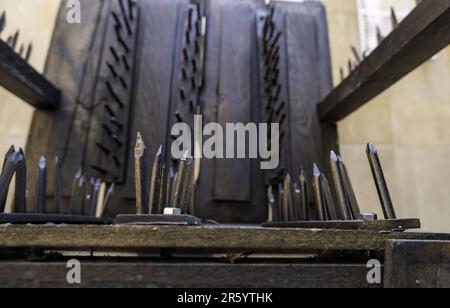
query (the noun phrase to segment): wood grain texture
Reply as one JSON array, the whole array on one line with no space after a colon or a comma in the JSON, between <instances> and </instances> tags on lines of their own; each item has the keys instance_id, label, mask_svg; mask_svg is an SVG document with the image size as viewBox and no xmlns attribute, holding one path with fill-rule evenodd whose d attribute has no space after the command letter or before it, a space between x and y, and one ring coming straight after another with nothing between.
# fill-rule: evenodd
<instances>
[{"instance_id":1,"label":"wood grain texture","mask_svg":"<svg viewBox=\"0 0 450 308\"><path fill-rule=\"evenodd\" d=\"M121 288L125 287L142 288L281 288L358 288L381 287L382 285L368 285L366 281L367 269L364 265L352 264L241 264L228 264L207 262L203 263L181 263L147 262L137 263L89 262L82 262L81 270L82 284L76 287L87 288ZM73 286L67 284L66 279L67 272L66 263L61 262L43 263L15 262L0 262L0 286L5 287L22 287L31 288L41 287L46 288L57 287L68 288Z\"/></svg>"},{"instance_id":2,"label":"wood grain texture","mask_svg":"<svg viewBox=\"0 0 450 308\"><path fill-rule=\"evenodd\" d=\"M433 56L439 51L450 44L450 2L446 0L435 0L433 1L421 1L408 17L402 21L399 25L351 74L320 103L318 108L320 119L324 122L341 120L384 91Z\"/></svg>"},{"instance_id":3,"label":"wood grain texture","mask_svg":"<svg viewBox=\"0 0 450 308\"><path fill-rule=\"evenodd\" d=\"M432 241L394 240L386 243L385 287L389 288L450 288L450 241Z\"/></svg>"},{"instance_id":4,"label":"wood grain texture","mask_svg":"<svg viewBox=\"0 0 450 308\"><path fill-rule=\"evenodd\" d=\"M256 30L256 11L264 6L264 1L258 0L231 1L227 0L206 1L205 9L207 21L205 65L205 84L200 96L204 125L208 123L242 122L246 124L250 122L259 123L260 119L258 72ZM196 213L199 217L225 222L258 223L265 220L267 209L260 204L265 204L265 195L260 193L264 187L264 180L258 160L232 160L228 162L203 159L199 183L198 204ZM244 26L249 32L241 32ZM245 39L239 38L241 34Z\"/></svg>"},{"instance_id":5,"label":"wood grain texture","mask_svg":"<svg viewBox=\"0 0 450 308\"><path fill-rule=\"evenodd\" d=\"M72 178L82 163L84 141L86 126L87 113L78 114L84 109L80 106L92 91L92 87L83 88L84 83L89 81L90 71L95 69L95 63L91 53L96 51L96 42L100 41L101 22L105 1L101 0L87 4L81 5L81 12L84 22L78 25L68 24L66 18L67 9L63 3L59 11L53 36L45 68L45 76L56 86L61 89L61 106L54 112L35 110L27 146L27 163L30 169L28 181L28 198L31 202L30 211L34 209L34 202L36 193L37 173L35 167L41 155L45 155L50 162L57 155L64 165L64 196L69 197ZM49 176L48 195L53 195L53 177ZM49 174L53 174L53 165L49 163ZM51 212L53 204L49 204L49 209Z\"/></svg>"},{"instance_id":6,"label":"wood grain texture","mask_svg":"<svg viewBox=\"0 0 450 308\"><path fill-rule=\"evenodd\" d=\"M38 226L0 225L0 248L30 248L67 249L71 250L84 249L126 251L142 251L154 249L201 249L213 252L217 251L238 252L284 252L289 251L296 252L322 250L357 250L384 251L386 240L394 239L437 240L450 240L450 235L444 234L410 233L362 231L322 230L273 229L257 227L216 227L210 226L196 227L122 226Z\"/></svg>"}]
</instances>

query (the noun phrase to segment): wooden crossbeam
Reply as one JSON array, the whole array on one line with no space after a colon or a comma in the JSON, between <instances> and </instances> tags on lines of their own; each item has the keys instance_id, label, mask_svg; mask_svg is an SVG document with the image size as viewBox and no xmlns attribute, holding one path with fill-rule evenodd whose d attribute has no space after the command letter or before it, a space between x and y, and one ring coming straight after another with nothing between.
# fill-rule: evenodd
<instances>
[{"instance_id":1,"label":"wooden crossbeam","mask_svg":"<svg viewBox=\"0 0 450 308\"><path fill-rule=\"evenodd\" d=\"M369 57L365 60L336 88L319 104L318 109L319 116L322 122L331 122L341 120L378 95L450 44L450 0L434 0L432 1L421 1L411 13L378 47Z\"/></svg>"},{"instance_id":2,"label":"wooden crossbeam","mask_svg":"<svg viewBox=\"0 0 450 308\"><path fill-rule=\"evenodd\" d=\"M37 108L44 109L56 109L59 105L60 95L60 91L56 88L42 75L35 70L10 47L4 42L0 40L0 85L4 87L12 93L19 97L29 104Z\"/></svg>"},{"instance_id":3,"label":"wooden crossbeam","mask_svg":"<svg viewBox=\"0 0 450 308\"><path fill-rule=\"evenodd\" d=\"M142 251L159 249L198 250L213 252L298 252L322 250L377 251L384 251L386 241L395 239L410 240L450 240L450 235L440 234L362 231L325 230L311 229L285 229L253 227L223 226L186 227L162 226L129 226L125 225L117 226L36 226L0 225L0 252L4 249L52 249L89 250L94 249L100 251Z\"/></svg>"}]
</instances>

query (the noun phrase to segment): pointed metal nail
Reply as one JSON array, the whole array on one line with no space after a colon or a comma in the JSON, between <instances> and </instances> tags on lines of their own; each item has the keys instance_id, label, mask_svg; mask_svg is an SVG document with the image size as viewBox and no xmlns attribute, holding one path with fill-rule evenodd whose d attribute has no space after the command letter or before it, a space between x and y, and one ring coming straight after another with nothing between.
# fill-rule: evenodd
<instances>
[{"instance_id":1,"label":"pointed metal nail","mask_svg":"<svg viewBox=\"0 0 450 308\"><path fill-rule=\"evenodd\" d=\"M6 25L6 11L3 11L0 17L0 36L3 31Z\"/></svg>"},{"instance_id":2,"label":"pointed metal nail","mask_svg":"<svg viewBox=\"0 0 450 308\"><path fill-rule=\"evenodd\" d=\"M338 156L340 170L343 184L345 193L346 193L346 199L348 200L349 206L351 213L351 215L354 220L358 220L361 219L361 212L359 208L359 207L349 175L347 168L341 157Z\"/></svg>"},{"instance_id":3,"label":"pointed metal nail","mask_svg":"<svg viewBox=\"0 0 450 308\"><path fill-rule=\"evenodd\" d=\"M321 172L316 164L314 164L313 173L313 180L312 184L314 192L315 198L315 206L316 216L317 220L322 221L326 220L325 219L323 193L323 191L321 183Z\"/></svg>"},{"instance_id":4,"label":"pointed metal nail","mask_svg":"<svg viewBox=\"0 0 450 308\"><path fill-rule=\"evenodd\" d=\"M64 214L63 195L62 186L63 188L63 181L62 166L60 161L58 157L56 157L55 160L54 178L55 190L55 210L57 214Z\"/></svg>"},{"instance_id":5,"label":"pointed metal nail","mask_svg":"<svg viewBox=\"0 0 450 308\"><path fill-rule=\"evenodd\" d=\"M268 217L267 222L274 222L275 220L276 206L276 202L272 186L269 186L267 191L268 205Z\"/></svg>"},{"instance_id":6,"label":"pointed metal nail","mask_svg":"<svg viewBox=\"0 0 450 308\"><path fill-rule=\"evenodd\" d=\"M172 208L176 208L181 209L183 205L182 205L184 189L186 186L187 179L189 170L189 165L191 162L190 155L190 151L186 151L180 160L177 175L177 177L174 188L174 194Z\"/></svg>"},{"instance_id":7,"label":"pointed metal nail","mask_svg":"<svg viewBox=\"0 0 450 308\"><path fill-rule=\"evenodd\" d=\"M299 182L301 193L301 195L300 202L301 200L300 207L299 219L303 221L308 221L310 218L309 210L308 189L308 184L307 180L306 175L303 168L301 168L299 178Z\"/></svg>"},{"instance_id":8,"label":"pointed metal nail","mask_svg":"<svg viewBox=\"0 0 450 308\"><path fill-rule=\"evenodd\" d=\"M396 219L396 215L392 201L382 168L377 149L375 145L369 143L366 150L369 162L378 194L383 211L385 219Z\"/></svg>"},{"instance_id":9,"label":"pointed metal nail","mask_svg":"<svg viewBox=\"0 0 450 308\"><path fill-rule=\"evenodd\" d=\"M390 11L391 25L394 30L399 24L399 23L394 7L391 7Z\"/></svg>"},{"instance_id":10,"label":"pointed metal nail","mask_svg":"<svg viewBox=\"0 0 450 308\"><path fill-rule=\"evenodd\" d=\"M150 181L149 198L149 214L156 214L158 211L158 201L160 194L159 190L161 186L161 172L164 160L163 152L163 146L161 145L158 150L154 160L151 175Z\"/></svg>"},{"instance_id":11,"label":"pointed metal nail","mask_svg":"<svg viewBox=\"0 0 450 308\"><path fill-rule=\"evenodd\" d=\"M292 187L292 180L289 174L287 174L284 181L283 188L284 193L283 200L283 211L284 221L287 222L295 220L294 217L293 208Z\"/></svg>"},{"instance_id":12,"label":"pointed metal nail","mask_svg":"<svg viewBox=\"0 0 450 308\"><path fill-rule=\"evenodd\" d=\"M360 64L362 60L360 55L357 49L354 45L350 45L352 46L350 47L353 54L358 65L359 64Z\"/></svg>"},{"instance_id":13,"label":"pointed metal nail","mask_svg":"<svg viewBox=\"0 0 450 308\"><path fill-rule=\"evenodd\" d=\"M330 160L331 168L333 179L334 184L338 199L339 209L339 218L342 220L351 220L350 210L342 180L341 172L339 165L339 160L335 152L331 151Z\"/></svg>"},{"instance_id":14,"label":"pointed metal nail","mask_svg":"<svg viewBox=\"0 0 450 308\"><path fill-rule=\"evenodd\" d=\"M47 174L47 168L46 159L43 157L41 157L38 166L38 180L37 199L37 203L36 212L39 214L45 214L46 212L46 196Z\"/></svg>"},{"instance_id":15,"label":"pointed metal nail","mask_svg":"<svg viewBox=\"0 0 450 308\"><path fill-rule=\"evenodd\" d=\"M148 195L148 178L147 174L146 149L144 142L140 133L138 133L135 148L135 178L136 200L136 213L139 215L149 214Z\"/></svg>"},{"instance_id":16,"label":"pointed metal nail","mask_svg":"<svg viewBox=\"0 0 450 308\"><path fill-rule=\"evenodd\" d=\"M75 175L74 178L72 185L72 189L71 202L70 207L69 214L74 214L74 213L76 209L78 203L79 205L79 201L78 201L80 197L78 189L79 185L79 182L82 176L83 172L82 168L80 168Z\"/></svg>"},{"instance_id":17,"label":"pointed metal nail","mask_svg":"<svg viewBox=\"0 0 450 308\"><path fill-rule=\"evenodd\" d=\"M27 176L27 172L26 161L24 152L22 148L20 148L18 153L17 160L16 173L15 188L16 186L15 193L15 198L14 213L27 213L27 203L26 192Z\"/></svg>"}]
</instances>

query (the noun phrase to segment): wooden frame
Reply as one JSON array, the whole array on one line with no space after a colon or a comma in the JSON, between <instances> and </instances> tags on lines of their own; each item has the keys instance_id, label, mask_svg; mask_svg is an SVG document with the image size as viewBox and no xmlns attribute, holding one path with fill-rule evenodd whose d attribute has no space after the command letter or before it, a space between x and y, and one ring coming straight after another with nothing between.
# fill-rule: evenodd
<instances>
[{"instance_id":1,"label":"wooden frame","mask_svg":"<svg viewBox=\"0 0 450 308\"><path fill-rule=\"evenodd\" d=\"M411 13L378 47L370 56L366 59L336 88L319 104L318 111L321 121L330 122L341 120L381 93L433 56L442 49L450 44L450 2L446 0L434 0L432 1L421 1Z\"/></svg>"}]
</instances>

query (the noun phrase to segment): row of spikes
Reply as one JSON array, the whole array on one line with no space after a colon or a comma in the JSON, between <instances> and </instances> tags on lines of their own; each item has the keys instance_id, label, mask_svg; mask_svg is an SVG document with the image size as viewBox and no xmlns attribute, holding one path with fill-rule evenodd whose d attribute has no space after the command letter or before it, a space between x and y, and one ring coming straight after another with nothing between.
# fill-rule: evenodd
<instances>
[{"instance_id":1,"label":"row of spikes","mask_svg":"<svg viewBox=\"0 0 450 308\"><path fill-rule=\"evenodd\" d=\"M31 42L30 42L27 47L25 52L25 45L21 44L17 52L20 57L24 57L25 61L29 61L31 57L33 46ZM17 30L14 34L7 37L6 42L8 46L10 46L16 53L16 47L17 49L20 34L20 30ZM1 15L0 16L0 38L6 26L6 11L3 11Z\"/></svg>"},{"instance_id":2,"label":"row of spikes","mask_svg":"<svg viewBox=\"0 0 450 308\"><path fill-rule=\"evenodd\" d=\"M107 185L99 180L91 179L88 183L80 170L75 177L72 194L72 199L69 210L65 208L63 200L63 169L60 160L56 156L54 166L54 173L55 193L54 197L55 209L56 214L84 215L89 216L102 217L105 209L112 195L114 188L114 183L107 190ZM15 174L15 187L14 208L11 212L24 214L27 213L27 193L26 189L27 181L27 169L25 156L23 150L16 151L14 145L6 153L2 170L0 177L0 214L5 212L9 188ZM47 163L46 157L41 157L38 164L38 179L37 184L36 207L35 213L40 214L47 214L47 180L48 176Z\"/></svg>"},{"instance_id":3,"label":"row of spikes","mask_svg":"<svg viewBox=\"0 0 450 308\"><path fill-rule=\"evenodd\" d=\"M355 45L351 45L350 48L354 60L349 59L347 63L347 72L349 76L361 63L364 60L369 56L370 52L369 50L364 50L361 54L358 50ZM391 6L390 15L391 25L392 29L396 29L398 27L399 23L395 9ZM376 26L375 30L376 34L376 37L378 45L383 41L385 37L382 32L379 26ZM345 69L341 66L339 70L340 78L341 82L345 80Z\"/></svg>"},{"instance_id":4,"label":"row of spikes","mask_svg":"<svg viewBox=\"0 0 450 308\"><path fill-rule=\"evenodd\" d=\"M150 175L147 170L147 159L146 146L140 133L138 132L135 149L135 177L136 199L136 214L141 215L154 214L175 213L175 212L194 215L194 203L193 201L195 192L194 177L194 161L187 150L178 162L178 170L175 174L173 169L166 166L165 159L161 145L154 160Z\"/></svg>"},{"instance_id":5,"label":"row of spikes","mask_svg":"<svg viewBox=\"0 0 450 308\"><path fill-rule=\"evenodd\" d=\"M367 214L361 212L355 195L345 163L335 152L331 152L330 159L334 188L337 196L337 202L335 202L332 194L332 190L326 176L321 172L315 163L314 168L312 185L314 193L314 198L313 207L310 206L310 199L308 195L308 184L307 177L302 167L297 181L293 181L289 174L286 175L284 182L276 187L268 187L267 196L269 201L268 216L268 222L317 221L333 221L340 220L344 221L365 219L366 220L377 220L376 214ZM381 204L385 219L396 219L396 215L383 172L377 149L374 145L369 143L366 151Z\"/></svg>"}]
</instances>

